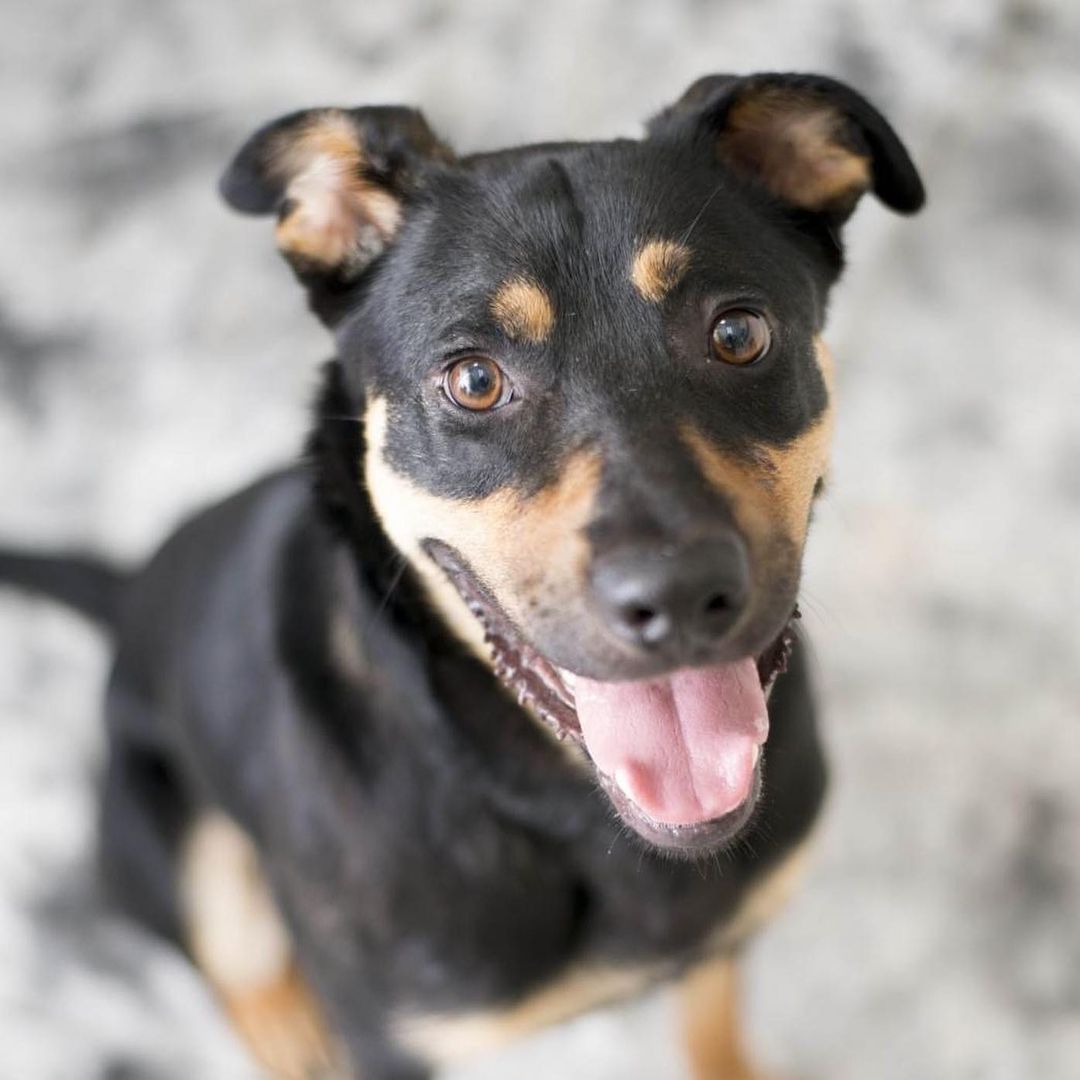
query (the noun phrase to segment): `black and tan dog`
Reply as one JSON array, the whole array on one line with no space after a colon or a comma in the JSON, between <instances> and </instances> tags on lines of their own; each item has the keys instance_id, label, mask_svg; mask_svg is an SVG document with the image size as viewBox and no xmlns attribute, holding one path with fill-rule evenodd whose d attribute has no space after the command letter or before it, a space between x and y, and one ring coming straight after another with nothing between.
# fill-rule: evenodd
<instances>
[{"instance_id":1,"label":"black and tan dog","mask_svg":"<svg viewBox=\"0 0 1080 1080\"><path fill-rule=\"evenodd\" d=\"M811 505L823 482L832 423L831 362L820 336L829 291L841 270L840 227L867 190L903 213L922 205L922 184L893 130L861 96L824 76L705 77L651 122L644 140L540 145L458 158L410 108L321 109L287 116L258 132L239 153L221 185L233 208L277 216L276 239L336 340L310 440L311 465L272 476L188 522L138 576L122 579L90 565L6 556L3 576L51 592L114 623L118 650L108 695L109 754L101 827L103 865L120 901L190 952L253 1051L275 1075L402 1080L664 980L684 981L690 1061L696 1078L750 1077L734 1027L732 958L791 889L821 802L826 779L802 657L791 630Z\"/></svg>"}]
</instances>

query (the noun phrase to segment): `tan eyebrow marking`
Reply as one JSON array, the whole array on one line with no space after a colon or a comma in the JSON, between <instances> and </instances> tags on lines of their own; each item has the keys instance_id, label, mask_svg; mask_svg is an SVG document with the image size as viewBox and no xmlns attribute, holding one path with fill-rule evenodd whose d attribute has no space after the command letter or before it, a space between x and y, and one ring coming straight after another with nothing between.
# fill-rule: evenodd
<instances>
[{"instance_id":1,"label":"tan eyebrow marking","mask_svg":"<svg viewBox=\"0 0 1080 1080\"><path fill-rule=\"evenodd\" d=\"M689 267L691 256L691 251L682 244L669 240L651 240L644 244L635 255L629 276L638 293L647 301L658 303L678 284Z\"/></svg>"},{"instance_id":2,"label":"tan eyebrow marking","mask_svg":"<svg viewBox=\"0 0 1080 1080\"><path fill-rule=\"evenodd\" d=\"M503 282L492 298L490 306L492 314L511 339L522 339L535 343L540 343L547 339L553 330L555 319L555 311L552 301L544 289L534 282L522 277L516 277Z\"/></svg>"}]
</instances>

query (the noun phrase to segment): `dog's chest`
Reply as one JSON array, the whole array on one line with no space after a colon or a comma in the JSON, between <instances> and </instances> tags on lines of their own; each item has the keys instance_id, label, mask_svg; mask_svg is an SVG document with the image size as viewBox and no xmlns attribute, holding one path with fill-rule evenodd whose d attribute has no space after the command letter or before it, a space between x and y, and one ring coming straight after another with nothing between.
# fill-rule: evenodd
<instances>
[{"instance_id":1,"label":"dog's chest","mask_svg":"<svg viewBox=\"0 0 1080 1080\"><path fill-rule=\"evenodd\" d=\"M737 909L748 885L748 868L733 860L720 870L677 863L647 853L601 818L577 837L557 839L464 801L447 800L435 816L388 830L374 827L364 848L340 861L341 877L295 859L289 888L295 918L325 914L314 929L343 966L354 964L359 979L378 969L390 998L407 1002L423 1013L499 1008L528 997L536 989L572 977L572 992L558 999L618 996L694 959Z\"/></svg>"},{"instance_id":2,"label":"dog's chest","mask_svg":"<svg viewBox=\"0 0 1080 1080\"><path fill-rule=\"evenodd\" d=\"M489 956L499 969L491 985L500 989L470 1002L459 989L456 1002L412 1000L395 1009L395 1035L424 1060L446 1065L495 1049L535 1030L569 1019L602 1005L624 1000L681 974L696 963L736 945L774 915L786 901L803 873L808 848L804 841L758 875L740 875L738 882L707 875L692 886L677 873L665 876L638 869L636 891L631 892L617 870L612 881L582 883L579 887L596 889L582 912L577 947L548 955L535 968L543 972L523 987L506 983L499 975L513 970L545 935L524 911L519 925L516 959L510 952ZM476 943L482 952L488 943L482 936Z\"/></svg>"}]
</instances>

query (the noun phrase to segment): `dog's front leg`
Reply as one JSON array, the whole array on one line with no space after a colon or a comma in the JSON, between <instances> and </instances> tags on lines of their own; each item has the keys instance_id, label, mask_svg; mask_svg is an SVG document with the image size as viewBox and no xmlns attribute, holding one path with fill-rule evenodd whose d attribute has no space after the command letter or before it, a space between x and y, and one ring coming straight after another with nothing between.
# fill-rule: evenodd
<instances>
[{"instance_id":1,"label":"dog's front leg","mask_svg":"<svg viewBox=\"0 0 1080 1080\"><path fill-rule=\"evenodd\" d=\"M740 1020L737 963L730 955L704 963L690 971L680 987L684 1039L693 1080L771 1080L768 1076L754 1067L747 1058Z\"/></svg>"}]
</instances>

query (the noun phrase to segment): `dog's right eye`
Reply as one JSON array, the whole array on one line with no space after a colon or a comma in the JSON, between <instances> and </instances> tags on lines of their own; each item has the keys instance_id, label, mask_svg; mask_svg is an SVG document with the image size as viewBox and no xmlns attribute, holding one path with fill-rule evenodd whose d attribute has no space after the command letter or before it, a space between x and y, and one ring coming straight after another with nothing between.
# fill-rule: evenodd
<instances>
[{"instance_id":1,"label":"dog's right eye","mask_svg":"<svg viewBox=\"0 0 1080 1080\"><path fill-rule=\"evenodd\" d=\"M506 404L512 396L510 383L497 363L487 357L471 356L456 361L447 369L443 378L442 386L445 394L456 406L472 411L488 411Z\"/></svg>"},{"instance_id":2,"label":"dog's right eye","mask_svg":"<svg viewBox=\"0 0 1080 1080\"><path fill-rule=\"evenodd\" d=\"M714 358L728 364L741 366L750 364L762 358L770 348L771 336L768 321L759 313L753 310L737 308L722 312L713 325L710 336L710 347Z\"/></svg>"}]
</instances>

